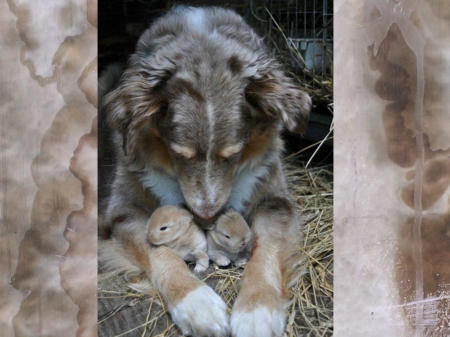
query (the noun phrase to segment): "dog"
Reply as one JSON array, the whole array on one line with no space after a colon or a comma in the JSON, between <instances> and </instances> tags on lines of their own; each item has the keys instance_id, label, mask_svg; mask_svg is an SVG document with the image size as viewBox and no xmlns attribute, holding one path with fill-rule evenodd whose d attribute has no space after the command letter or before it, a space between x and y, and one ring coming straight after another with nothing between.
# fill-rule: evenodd
<instances>
[{"instance_id":1,"label":"dog","mask_svg":"<svg viewBox=\"0 0 450 337\"><path fill-rule=\"evenodd\" d=\"M303 132L306 128L311 98L285 75L280 64L268 50L262 39L233 11L215 7L198 8L181 6L173 9L155 22L141 36L124 72L117 81L100 82L100 91L111 91L101 99L100 126L100 187L101 203L99 233L99 262L106 268L130 274L144 274L163 297L173 321L185 335L205 336L268 337L282 335L285 324L285 307L288 300L289 272L300 238L301 221L295 211L282 170L281 156L283 145L279 135L284 125L290 131ZM151 245L147 240L146 224L154 211L161 206L185 204L198 224L209 230L221 214L232 207L247 221L254 235L251 255L241 279L240 290L229 317L226 304L213 290L191 273L185 262L168 247Z\"/></svg>"}]
</instances>

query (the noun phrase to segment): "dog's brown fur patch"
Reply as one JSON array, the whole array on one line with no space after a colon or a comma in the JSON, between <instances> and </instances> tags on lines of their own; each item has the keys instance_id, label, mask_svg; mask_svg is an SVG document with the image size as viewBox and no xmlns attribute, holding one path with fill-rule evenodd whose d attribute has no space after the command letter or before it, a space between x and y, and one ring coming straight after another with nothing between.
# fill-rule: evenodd
<instances>
[{"instance_id":1,"label":"dog's brown fur patch","mask_svg":"<svg viewBox=\"0 0 450 337\"><path fill-rule=\"evenodd\" d=\"M245 146L240 159L240 163L244 163L254 158L262 155L267 150L269 146L273 141L275 136L278 132L272 128L263 129L256 127L250 134L247 144Z\"/></svg>"}]
</instances>

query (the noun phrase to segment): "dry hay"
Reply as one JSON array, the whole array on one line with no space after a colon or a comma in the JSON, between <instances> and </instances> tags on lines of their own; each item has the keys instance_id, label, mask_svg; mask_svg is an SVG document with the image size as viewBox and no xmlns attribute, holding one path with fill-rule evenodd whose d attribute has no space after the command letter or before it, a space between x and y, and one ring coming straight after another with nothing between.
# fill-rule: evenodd
<instances>
[{"instance_id":1,"label":"dry hay","mask_svg":"<svg viewBox=\"0 0 450 337\"><path fill-rule=\"evenodd\" d=\"M315 102L321 102L330 103L333 99L333 48L328 42L324 43L320 38L314 37L315 41L314 43L321 46L325 55L317 55L329 60L322 71L316 71L308 68L307 63L296 45L291 42L291 38L296 38L289 35L288 31L296 27L287 27L288 23L275 13L279 11L286 13L298 11L298 16L301 20L304 12L311 14L307 9L302 7L307 3L282 1L273 6L275 12L271 12L269 8L265 5L267 2L259 0L251 0L247 2L248 4L248 10L251 14L248 19L251 24L258 29L265 38L267 44L274 54L281 60L290 76L296 79L302 86L313 98ZM303 23L307 29L317 31L319 37L325 27L318 28L313 26L309 23ZM332 38L332 16L327 17L327 24L328 36ZM315 10L319 13L323 3L319 1L315 3ZM298 68L297 72L294 68Z\"/></svg>"},{"instance_id":2,"label":"dry hay","mask_svg":"<svg viewBox=\"0 0 450 337\"><path fill-rule=\"evenodd\" d=\"M286 336L331 336L333 329L333 191L333 180L332 165L310 165L308 168L288 163L286 171L288 183L291 188L291 192L298 205L297 209L305 223L303 229L304 240L299 248L300 252L306 255L304 266L307 272L291 290L293 301L290 308L286 330Z\"/></svg>"},{"instance_id":3,"label":"dry hay","mask_svg":"<svg viewBox=\"0 0 450 337\"><path fill-rule=\"evenodd\" d=\"M306 257L302 264L306 272L291 289L292 301L289 307L287 323L284 337L305 336L331 336L333 329L333 226L333 179L332 166L313 163L306 168L306 163L312 159L298 154L289 156L285 161L286 177L299 212L304 222L303 231L304 240L298 248L300 253ZM124 321L131 320L132 324L123 329L118 334L115 330L114 336L151 336L167 337L180 335L178 329L174 326L165 310L164 303L157 292L145 295L131 291L123 277L111 274L99 274L99 301L116 298L115 306L104 312L99 312L99 337L102 331L121 315L120 319ZM208 270L209 274L204 280L224 299L230 309L237 295L236 287L244 268L219 268L214 265ZM113 336L108 328L108 333L102 336Z\"/></svg>"}]
</instances>

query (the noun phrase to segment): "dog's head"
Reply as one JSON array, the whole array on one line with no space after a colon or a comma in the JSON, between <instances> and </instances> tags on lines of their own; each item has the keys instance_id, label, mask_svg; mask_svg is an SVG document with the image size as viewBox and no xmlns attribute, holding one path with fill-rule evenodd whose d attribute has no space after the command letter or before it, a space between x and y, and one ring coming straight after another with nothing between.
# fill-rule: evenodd
<instances>
[{"instance_id":1,"label":"dog's head","mask_svg":"<svg viewBox=\"0 0 450 337\"><path fill-rule=\"evenodd\" d=\"M308 95L297 87L280 69L278 62L268 55L262 41L236 14L232 14L232 27L242 36L232 38L216 27L212 34L183 34L186 28L163 19L141 37L136 53L131 59L118 87L105 98L105 106L108 110L110 124L122 133L124 155L139 157L149 167L162 169L178 181L187 204L198 222L205 224L213 222L228 200L236 173L240 167L251 161L257 162L269 148L273 147L283 124L291 131L305 131L311 101ZM230 11L223 12L230 16Z\"/></svg>"}]
</instances>

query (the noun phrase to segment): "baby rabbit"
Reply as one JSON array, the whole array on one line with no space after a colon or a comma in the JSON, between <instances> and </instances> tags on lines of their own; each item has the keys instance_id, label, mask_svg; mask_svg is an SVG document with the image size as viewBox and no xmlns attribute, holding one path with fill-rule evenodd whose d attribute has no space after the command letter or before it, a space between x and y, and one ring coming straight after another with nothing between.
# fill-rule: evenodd
<instances>
[{"instance_id":1,"label":"baby rabbit","mask_svg":"<svg viewBox=\"0 0 450 337\"><path fill-rule=\"evenodd\" d=\"M224 266L229 265L232 260L236 266L240 266L246 263L250 254L250 249L253 237L252 233L248 225L241 215L236 211L231 208L229 210L219 217L213 230L207 232L208 254L212 261L213 261L219 266Z\"/></svg>"},{"instance_id":2,"label":"baby rabbit","mask_svg":"<svg viewBox=\"0 0 450 337\"><path fill-rule=\"evenodd\" d=\"M180 206L169 205L156 209L147 223L147 233L150 243L154 245L164 245L169 247L179 256L184 260L191 262L195 261L196 265L194 271L197 275L202 273L209 267L209 258L207 254L207 244L205 235L203 231L193 220L192 214Z\"/></svg>"}]
</instances>

